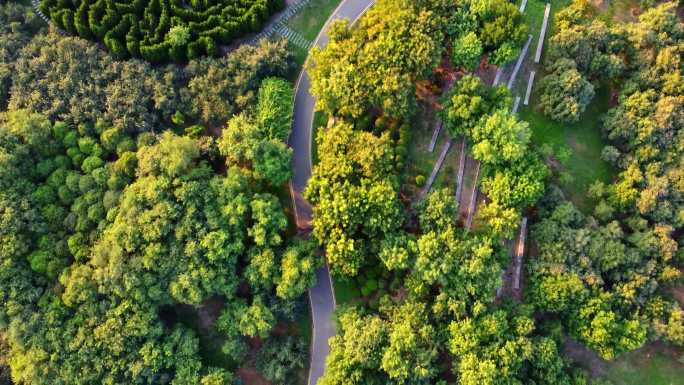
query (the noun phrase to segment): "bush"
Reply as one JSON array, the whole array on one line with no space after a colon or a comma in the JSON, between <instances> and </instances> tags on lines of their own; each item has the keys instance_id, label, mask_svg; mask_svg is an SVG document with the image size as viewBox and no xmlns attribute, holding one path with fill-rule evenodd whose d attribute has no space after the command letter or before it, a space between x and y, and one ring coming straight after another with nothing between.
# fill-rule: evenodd
<instances>
[{"instance_id":1,"label":"bush","mask_svg":"<svg viewBox=\"0 0 684 385\"><path fill-rule=\"evenodd\" d=\"M374 279L370 279L368 280L367 280L363 287L361 289L361 293L363 297L366 297L370 295L378 289L378 281Z\"/></svg>"},{"instance_id":2,"label":"bush","mask_svg":"<svg viewBox=\"0 0 684 385\"><path fill-rule=\"evenodd\" d=\"M201 136L205 129L202 125L191 125L193 126L186 127L184 130L184 134L189 137L193 138L197 138Z\"/></svg>"},{"instance_id":3,"label":"bush","mask_svg":"<svg viewBox=\"0 0 684 385\"><path fill-rule=\"evenodd\" d=\"M179 62L195 58L203 54L214 55L218 52L216 43L229 44L243 32L257 32L269 17L284 7L284 0L243 0L239 2L226 0L211 2L213 5L206 7L207 2L193 2L190 9L180 6L178 1L171 0L123 2L115 0L80 1L42 0L41 9L62 29L86 39L100 40L116 58L140 57L154 63L162 63L171 60Z\"/></svg>"},{"instance_id":4,"label":"bush","mask_svg":"<svg viewBox=\"0 0 684 385\"><path fill-rule=\"evenodd\" d=\"M576 63L570 59L561 59L552 66L553 72L546 76L541 83L542 92L540 106L543 113L554 120L564 122L577 122L581 115L592 100L595 94L594 87L577 69Z\"/></svg>"},{"instance_id":5,"label":"bush","mask_svg":"<svg viewBox=\"0 0 684 385\"><path fill-rule=\"evenodd\" d=\"M266 343L258 352L256 362L256 366L260 373L270 381L274 383L286 385L297 383L297 372L303 368L306 361L307 347L300 338L296 338L291 336L285 337L271 337Z\"/></svg>"}]
</instances>

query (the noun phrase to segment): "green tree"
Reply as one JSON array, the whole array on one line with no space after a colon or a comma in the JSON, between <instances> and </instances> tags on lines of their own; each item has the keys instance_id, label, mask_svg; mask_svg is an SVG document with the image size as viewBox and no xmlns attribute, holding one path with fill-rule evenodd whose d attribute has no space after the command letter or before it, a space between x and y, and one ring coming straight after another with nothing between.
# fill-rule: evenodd
<instances>
[{"instance_id":1,"label":"green tree","mask_svg":"<svg viewBox=\"0 0 684 385\"><path fill-rule=\"evenodd\" d=\"M314 207L313 226L313 235L324 248L332 271L347 276L355 276L367 257L377 248L379 241L397 232L401 227L403 220L398 194L398 184L393 172L393 153L390 138L386 133L379 137L369 133L354 131L348 123L340 122L320 134L318 138L320 159L307 186L305 196Z\"/></svg>"},{"instance_id":2,"label":"green tree","mask_svg":"<svg viewBox=\"0 0 684 385\"><path fill-rule=\"evenodd\" d=\"M392 118L403 118L411 115L415 107L415 81L426 78L439 63L443 52L442 37L438 15L430 9L428 4L403 0L383 0L377 2L359 21L352 30L346 22L339 22L331 27L330 42L323 50L313 49L308 66L311 82L311 92L316 98L316 108L332 115L359 118L369 111L380 110L382 114Z\"/></svg>"},{"instance_id":3,"label":"green tree","mask_svg":"<svg viewBox=\"0 0 684 385\"><path fill-rule=\"evenodd\" d=\"M492 88L485 85L478 77L470 75L466 75L459 80L452 88L446 96L443 105L443 118L447 128L452 136L466 135L471 135L471 131L483 117L499 109L507 109L511 103L509 94L505 87Z\"/></svg>"},{"instance_id":4,"label":"green tree","mask_svg":"<svg viewBox=\"0 0 684 385\"><path fill-rule=\"evenodd\" d=\"M452 58L453 64L471 71L475 70L479 65L480 58L483 52L483 48L482 43L475 32L471 31L457 38L452 47Z\"/></svg>"},{"instance_id":5,"label":"green tree","mask_svg":"<svg viewBox=\"0 0 684 385\"><path fill-rule=\"evenodd\" d=\"M262 141L254 150L254 170L259 177L274 186L281 186L292 178L292 149L288 148L284 143L272 139L267 141Z\"/></svg>"},{"instance_id":6,"label":"green tree","mask_svg":"<svg viewBox=\"0 0 684 385\"><path fill-rule=\"evenodd\" d=\"M570 59L559 59L553 66L553 72L544 78L541 85L543 92L540 103L541 108L544 113L555 120L566 122L576 122L594 97L594 86L581 74L577 71L575 62Z\"/></svg>"},{"instance_id":7,"label":"green tree","mask_svg":"<svg viewBox=\"0 0 684 385\"><path fill-rule=\"evenodd\" d=\"M316 279L315 274L316 269L322 265L322 258L317 255L314 242L306 241L298 241L289 246L283 253L281 264L281 269L280 279L277 285L276 290L277 295L284 299L293 299L298 297L315 284Z\"/></svg>"},{"instance_id":8,"label":"green tree","mask_svg":"<svg viewBox=\"0 0 684 385\"><path fill-rule=\"evenodd\" d=\"M287 140L291 129L293 111L292 107L294 96L294 91L291 84L285 80L280 78L266 78L262 83L258 92L258 100L256 110L256 122L266 134L267 137L283 142Z\"/></svg>"},{"instance_id":9,"label":"green tree","mask_svg":"<svg viewBox=\"0 0 684 385\"><path fill-rule=\"evenodd\" d=\"M523 157L527 151L531 136L531 130L526 122L518 120L515 115L507 110L502 109L494 112L490 115L485 117L477 124L473 127L469 136L474 143L471 150L474 158L484 163L499 165L507 162L510 163L517 161Z\"/></svg>"},{"instance_id":10,"label":"green tree","mask_svg":"<svg viewBox=\"0 0 684 385\"><path fill-rule=\"evenodd\" d=\"M256 367L268 380L278 384L289 385L297 383L298 371L304 368L307 357L308 348L301 339L289 336L282 338L270 338L266 344L259 350L256 362Z\"/></svg>"}]
</instances>

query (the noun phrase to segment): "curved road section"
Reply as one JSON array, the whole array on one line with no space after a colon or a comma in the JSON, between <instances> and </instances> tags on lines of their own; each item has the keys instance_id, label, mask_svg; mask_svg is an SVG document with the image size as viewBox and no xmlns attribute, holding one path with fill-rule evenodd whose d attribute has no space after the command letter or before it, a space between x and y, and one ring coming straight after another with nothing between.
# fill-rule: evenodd
<instances>
[{"instance_id":1,"label":"curved road section","mask_svg":"<svg viewBox=\"0 0 684 385\"><path fill-rule=\"evenodd\" d=\"M300 231L307 234L311 227L312 208L302 195L312 172L311 147L315 99L310 93L310 81L307 72L303 70L297 83L294 106L294 115L292 131L288 143L293 150L293 178L290 184L290 189L294 203L297 226ZM310 367L308 381L308 385L315 385L323 374L325 367L325 362L330 350L328 342L335 333L335 329L332 319L332 315L335 308L335 300L328 268L324 266L316 272L317 281L315 286L310 289L309 294L312 311L313 325L313 332ZM325 31L331 21L338 18L345 18L354 22L373 4L374 0L343 0L328 20L315 41L314 45L322 48L328 43L328 37Z\"/></svg>"}]
</instances>

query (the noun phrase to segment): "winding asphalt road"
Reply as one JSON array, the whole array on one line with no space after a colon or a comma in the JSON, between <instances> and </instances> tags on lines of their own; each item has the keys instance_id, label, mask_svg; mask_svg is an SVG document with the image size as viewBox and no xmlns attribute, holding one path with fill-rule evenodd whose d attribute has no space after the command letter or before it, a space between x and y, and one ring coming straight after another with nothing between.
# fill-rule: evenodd
<instances>
[{"instance_id":1,"label":"winding asphalt road","mask_svg":"<svg viewBox=\"0 0 684 385\"><path fill-rule=\"evenodd\" d=\"M312 170L311 149L315 99L310 93L310 81L307 72L303 70L297 83L294 106L294 117L292 131L288 143L293 150L293 178L289 185L295 208L295 215L299 231L305 235L311 230L312 207L303 197L303 192L311 175ZM324 372L326 359L330 351L329 340L335 333L335 329L332 319L332 315L336 305L329 272L327 265L316 271L317 282L315 286L310 289L309 294L312 311L313 323L313 331L310 368L308 381L308 385L315 385ZM326 28L331 21L338 18L345 18L354 22L373 4L375 0L343 0L328 20L313 45L323 48L328 42Z\"/></svg>"}]
</instances>

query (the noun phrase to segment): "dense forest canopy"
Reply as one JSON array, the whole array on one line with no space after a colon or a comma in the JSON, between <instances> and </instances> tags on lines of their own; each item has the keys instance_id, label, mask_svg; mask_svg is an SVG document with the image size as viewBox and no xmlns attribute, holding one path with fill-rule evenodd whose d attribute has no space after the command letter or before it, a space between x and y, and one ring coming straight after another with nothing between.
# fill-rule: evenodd
<instances>
[{"instance_id":1,"label":"dense forest canopy","mask_svg":"<svg viewBox=\"0 0 684 385\"><path fill-rule=\"evenodd\" d=\"M509 12L510 3L456 1L456 6L439 1L380 1L353 28L343 23L333 25L330 46L314 51L309 66L317 108L336 120L317 136L319 159L305 195L314 206L313 235L324 248L331 271L342 279L362 275L380 265L386 270L380 277L403 281L385 294L339 312L324 384L422 384L587 383L583 373L573 370L559 353L569 335L609 360L659 338L673 344L682 344L684 311L664 293L681 275L681 203L682 137L679 126L681 24L670 2L645 11L636 22L618 25L597 17L593 6L579 0L558 14L547 57L547 73L542 82L541 109L556 119L575 122L594 97L596 87L622 87L615 105L602 121L608 143L603 155L622 171L614 184L594 184L588 193L597 203L593 217L580 213L548 179L557 167L553 158L533 145L531 128L511 111L512 99L505 87L490 87L478 76L490 65L501 65L515 57L526 33L516 10ZM429 192L417 205L402 195L407 132L415 129L417 111L429 103L425 83L433 86L439 116L452 139L467 138L469 155L481 165L480 190L487 197L477 210L475 230L467 231L460 225L453 191L446 189ZM510 263L509 244L525 213L532 220L533 260L528 267L526 296L516 305L495 297L504 270ZM442 95L441 71L457 70L456 83ZM498 23L488 23L493 14Z\"/></svg>"},{"instance_id":2,"label":"dense forest canopy","mask_svg":"<svg viewBox=\"0 0 684 385\"><path fill-rule=\"evenodd\" d=\"M314 52L309 66L318 108L337 118L334 124L318 134L318 161L305 194L314 206L313 235L324 248L333 274L351 278L379 264L404 283L399 288L366 307L343 308L338 315L338 335L332 339L328 367L322 379L324 384L446 384L449 377L463 384L502 383L571 383L566 364L559 354L559 342L541 335L535 328L531 308L498 307L493 304L503 269L511 261L504 241L519 225L522 209L534 204L543 194L547 168L531 146L529 126L510 113L511 97L505 87L491 88L474 75L461 76L441 101L444 121L451 137L465 136L472 145L469 153L483 164L482 188L491 199L477 221L482 223L475 232L469 232L460 224L453 189L441 189L428 193L419 205L411 206L400 195L401 184L405 182L401 165L405 131L411 130L412 118L419 107L416 82L435 80L435 72L450 52L455 66L466 72L478 66L483 53L490 63L504 64L516 56L526 31L513 4L504 1L480 2L459 1L454 4L440 1L379 1L353 29L342 23L333 25L330 46Z\"/></svg>"},{"instance_id":3,"label":"dense forest canopy","mask_svg":"<svg viewBox=\"0 0 684 385\"><path fill-rule=\"evenodd\" d=\"M498 0L484 2L476 0L423 0L417 1L378 1L352 29L346 21L337 21L329 27L330 42L324 50L313 49L309 71L313 80L311 92L317 99L317 107L327 113L358 119L363 115L376 113L380 109L385 117L398 119L407 118L415 111L415 81L427 78L441 62L446 49L445 39L461 41L466 36L470 36L468 43L477 46L476 56L486 53L494 64L505 64L517 56L520 45L525 36L526 29L515 6L508 1Z\"/></svg>"},{"instance_id":4,"label":"dense forest canopy","mask_svg":"<svg viewBox=\"0 0 684 385\"><path fill-rule=\"evenodd\" d=\"M268 42L239 48L226 58L193 60L184 67L153 67L137 60L117 61L94 45L77 38L42 33L29 7L16 3L0 4L1 33L0 153L0 214L0 317L3 382L10 375L15 384L232 384L235 369L251 362L267 378L289 384L303 366L307 354L298 335L271 335L276 325L292 323L301 313L302 294L314 283L314 272L321 262L312 242L293 239L281 192L290 175L291 151L285 145L292 118L293 86L281 76L289 76L294 64L285 42ZM201 333L210 333L224 362L219 365L206 359ZM203 313L202 329L182 318L189 313ZM267 342L264 348L254 352L249 342L256 338ZM232 127L238 127L241 135L233 135ZM218 130L218 138L207 135Z\"/></svg>"},{"instance_id":5,"label":"dense forest canopy","mask_svg":"<svg viewBox=\"0 0 684 385\"><path fill-rule=\"evenodd\" d=\"M247 347L241 336L266 338L277 320L293 316L292 303L311 285L318 262L313 248L301 241L293 243L284 236L288 224L280 200L267 191L283 182L258 173L259 165L238 165L228 162L225 175L216 174L208 161L210 153L223 153L221 146L166 131L159 136L143 133L135 137L103 124L79 126L77 130L63 122L52 123L43 116L23 110L12 110L2 115L3 212L7 213L3 227L2 318L8 329L12 378L29 383L128 383L132 381L194 383L201 376L213 376L217 369L204 367L197 356L197 337L181 324L167 325L160 317L160 308L177 304L201 305L205 299L218 296L227 304L217 323L225 338L224 353L239 363ZM249 145L258 146L269 138L258 137ZM244 278L250 291L237 290ZM220 143L230 143L235 139L225 136Z\"/></svg>"},{"instance_id":6,"label":"dense forest canopy","mask_svg":"<svg viewBox=\"0 0 684 385\"><path fill-rule=\"evenodd\" d=\"M665 289L680 279L684 251L681 234L684 223L684 186L681 182L684 170L684 113L681 51L684 37L684 26L678 18L674 3L667 2L647 10L631 23L613 23L593 17L598 11L586 1L577 1L557 15L558 30L551 38L547 62L550 72L543 81L542 110L556 120L577 120L593 97L595 87L610 87L616 95L616 101L601 121L607 142L601 156L620 171L614 183L595 182L586 193L597 203L591 217L583 215L557 191L550 192L541 207L540 222L533 233L540 248L539 259L531 264L532 287L530 299L540 310L557 315L572 336L583 342L606 358L640 347L649 338L659 338L681 345L684 341L684 311L679 304L663 295Z\"/></svg>"},{"instance_id":7,"label":"dense forest canopy","mask_svg":"<svg viewBox=\"0 0 684 385\"><path fill-rule=\"evenodd\" d=\"M564 356L569 337L608 361L657 340L676 347L684 345L684 309L666 291L682 280L684 208L684 85L682 67L684 28L673 2L652 4L630 22L616 23L587 1L576 0L555 14L539 90L539 111L562 123L577 122L602 88L612 99L599 127L606 143L601 156L617 170L614 180L593 183L587 192L592 208L581 212L554 183L559 178L558 156L537 145L533 126L513 113L513 94L504 86L489 86L496 68L506 68L517 57L529 31L516 3L506 0L378 0L356 24L336 20L328 27L329 45L313 49L307 64L317 108L330 120L317 134L317 160L304 195L313 207L311 237L296 235L286 185L292 177L292 149L286 144L293 118L295 62L287 42L265 40L214 58L219 45L260 27L266 18L284 5L282 1L42 1L42 8L59 27L84 38L47 31L26 3L0 3L0 384L242 384L245 369L276 385L297 385L310 353L298 324L306 315L306 293L325 261L337 284L366 280L359 298L337 308L325 373L319 385L576 384L596 383ZM481 195L472 226L462 223L454 189L440 187L407 196L409 151L427 113L442 121L447 143L463 141L469 164L477 165L472 190ZM522 217L530 222L529 256L523 269L524 295L502 294ZM108 52L86 38L103 42Z\"/></svg>"}]
</instances>

